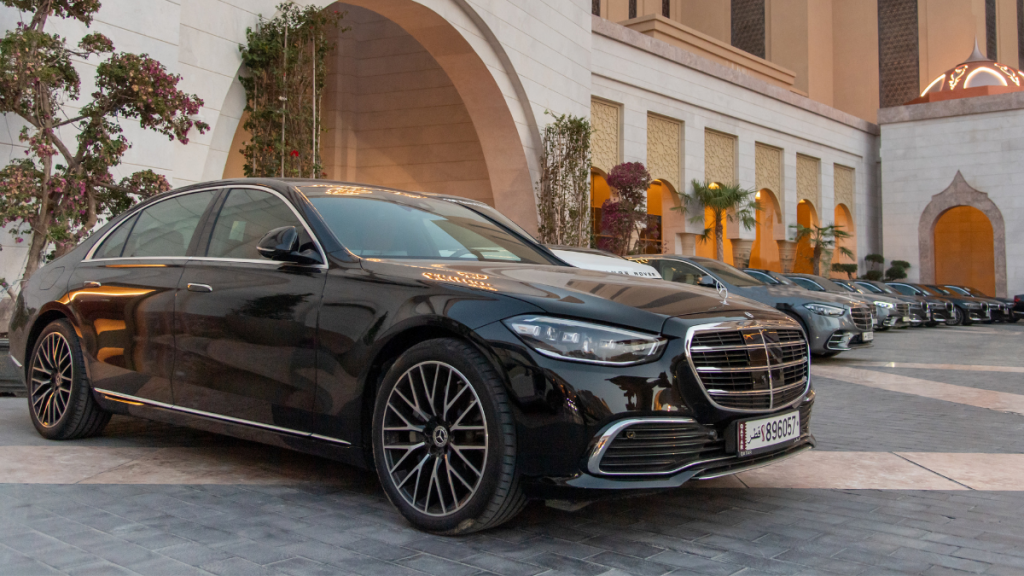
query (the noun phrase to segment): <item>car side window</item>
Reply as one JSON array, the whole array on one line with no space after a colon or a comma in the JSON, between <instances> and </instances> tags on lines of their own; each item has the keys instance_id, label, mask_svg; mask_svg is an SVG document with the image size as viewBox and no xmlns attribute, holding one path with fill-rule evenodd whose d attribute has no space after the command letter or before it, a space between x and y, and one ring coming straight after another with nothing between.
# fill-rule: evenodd
<instances>
[{"instance_id":1,"label":"car side window","mask_svg":"<svg viewBox=\"0 0 1024 576\"><path fill-rule=\"evenodd\" d=\"M693 285L697 285L700 279L704 274L701 270L687 263L665 260L661 261L661 272L663 279L670 281Z\"/></svg>"},{"instance_id":2,"label":"car side window","mask_svg":"<svg viewBox=\"0 0 1024 576\"><path fill-rule=\"evenodd\" d=\"M121 253L121 257L183 257L187 255L187 251L193 235L206 209L215 196L216 191L204 191L173 197L159 202L142 210L132 224ZM107 247L105 242L101 252ZM113 235L109 240L114 241Z\"/></svg>"},{"instance_id":3,"label":"car side window","mask_svg":"<svg viewBox=\"0 0 1024 576\"><path fill-rule=\"evenodd\" d=\"M137 214L124 220L118 226L102 243L94 253L93 258L97 259L120 258L127 240L137 218Z\"/></svg>"},{"instance_id":4,"label":"car side window","mask_svg":"<svg viewBox=\"0 0 1024 576\"><path fill-rule=\"evenodd\" d=\"M812 291L824 292L825 290L819 285L817 283L805 278L799 277L791 277L792 280L802 287Z\"/></svg>"},{"instance_id":5,"label":"car side window","mask_svg":"<svg viewBox=\"0 0 1024 576\"><path fill-rule=\"evenodd\" d=\"M257 250L257 244L270 230L287 226L295 226L300 234L300 241L304 244L309 241L309 237L297 216L282 199L266 191L250 189L231 189L217 216L206 255L210 257L222 258L263 260Z\"/></svg>"},{"instance_id":6,"label":"car side window","mask_svg":"<svg viewBox=\"0 0 1024 576\"><path fill-rule=\"evenodd\" d=\"M901 284L889 284L889 286L902 294L907 295L917 295L916 291L912 288L908 286Z\"/></svg>"},{"instance_id":7,"label":"car side window","mask_svg":"<svg viewBox=\"0 0 1024 576\"><path fill-rule=\"evenodd\" d=\"M884 293L881 289L876 286L867 283L857 282L857 285L877 294L880 293Z\"/></svg>"}]
</instances>

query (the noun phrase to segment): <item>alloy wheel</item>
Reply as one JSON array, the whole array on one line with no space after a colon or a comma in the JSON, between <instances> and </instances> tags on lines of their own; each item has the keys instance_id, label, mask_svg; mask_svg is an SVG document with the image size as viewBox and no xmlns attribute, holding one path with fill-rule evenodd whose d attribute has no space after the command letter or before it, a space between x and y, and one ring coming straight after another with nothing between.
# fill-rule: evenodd
<instances>
[{"instance_id":1,"label":"alloy wheel","mask_svg":"<svg viewBox=\"0 0 1024 576\"><path fill-rule=\"evenodd\" d=\"M70 402L73 377L73 358L70 344L62 334L54 332L47 335L39 345L31 366L30 379L30 394L33 412L41 425L48 428L55 426L67 411Z\"/></svg>"},{"instance_id":2,"label":"alloy wheel","mask_svg":"<svg viewBox=\"0 0 1024 576\"><path fill-rule=\"evenodd\" d=\"M463 508L479 489L485 472L488 448L487 421L479 396L465 376L449 364L435 361L426 361L415 365L403 374L392 389L388 398L381 430L384 462L391 481L404 500L420 512L432 516L447 516Z\"/></svg>"}]
</instances>

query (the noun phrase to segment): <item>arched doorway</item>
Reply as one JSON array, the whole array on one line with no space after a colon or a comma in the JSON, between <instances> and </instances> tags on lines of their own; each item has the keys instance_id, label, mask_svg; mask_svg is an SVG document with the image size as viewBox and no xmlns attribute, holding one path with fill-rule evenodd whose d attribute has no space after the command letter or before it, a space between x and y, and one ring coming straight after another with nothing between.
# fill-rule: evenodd
<instances>
[{"instance_id":1,"label":"arched doorway","mask_svg":"<svg viewBox=\"0 0 1024 576\"><path fill-rule=\"evenodd\" d=\"M776 196L771 190L764 188L757 192L756 196L760 209L756 214L755 240L751 252L750 267L772 270L778 272L782 271L781 263L776 236L776 227L781 225L781 210Z\"/></svg>"},{"instance_id":2,"label":"arched doorway","mask_svg":"<svg viewBox=\"0 0 1024 576\"><path fill-rule=\"evenodd\" d=\"M347 13L342 25L352 29L336 37L337 48L326 62L328 78L322 101L322 157L328 178L430 192L453 194L483 201L493 205L528 230L537 230L537 215L528 155L539 149L539 133L527 99L521 97L522 85L504 52L489 30L456 0L348 0L325 7ZM228 157L224 176L235 176L242 163ZM237 154L239 136L236 132L231 154Z\"/></svg>"},{"instance_id":3,"label":"arched doorway","mask_svg":"<svg viewBox=\"0 0 1024 576\"><path fill-rule=\"evenodd\" d=\"M943 213L936 222L934 230L935 264L935 282L941 284L945 283L972 286L992 296L996 291L993 224L981 210L968 206L956 206Z\"/></svg>"},{"instance_id":4,"label":"arched doorway","mask_svg":"<svg viewBox=\"0 0 1024 576\"><path fill-rule=\"evenodd\" d=\"M831 260L831 264L853 264L857 263L857 248L856 230L851 212L845 204L840 203L836 206L834 216L834 223L837 229L849 234L850 238L837 239ZM847 278L847 274L840 272L830 272L822 269L823 275L827 277L830 275L837 278ZM842 248L847 249L854 254L852 258L841 253Z\"/></svg>"},{"instance_id":5,"label":"arched doorway","mask_svg":"<svg viewBox=\"0 0 1024 576\"><path fill-rule=\"evenodd\" d=\"M814 269L813 262L813 246L809 237L804 237L797 245L797 250L793 268L793 272L798 273L813 273ZM819 220L815 208L811 202L807 200L801 200L797 206L797 223L806 228L812 228L819 225Z\"/></svg>"}]
</instances>

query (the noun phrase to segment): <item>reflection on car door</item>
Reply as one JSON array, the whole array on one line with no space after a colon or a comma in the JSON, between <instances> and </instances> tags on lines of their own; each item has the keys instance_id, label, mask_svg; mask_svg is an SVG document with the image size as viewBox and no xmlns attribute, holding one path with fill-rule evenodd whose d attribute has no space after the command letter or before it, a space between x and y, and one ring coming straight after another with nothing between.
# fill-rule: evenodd
<instances>
[{"instance_id":1,"label":"reflection on car door","mask_svg":"<svg viewBox=\"0 0 1024 576\"><path fill-rule=\"evenodd\" d=\"M181 277L176 302L176 334L177 350L173 384L176 403L180 406L262 424L302 431L309 430L316 380L315 350L318 310L326 277L325 265L296 265L263 259L255 249L260 239L270 230L284 226L296 226L305 245L313 241L297 214L282 197L264 189L234 188L225 195L197 248L197 256L188 262Z\"/></svg>"},{"instance_id":2,"label":"reflection on car door","mask_svg":"<svg viewBox=\"0 0 1024 576\"><path fill-rule=\"evenodd\" d=\"M174 352L173 330L174 294L198 225L218 192L211 190L182 194L161 200L123 221L106 236L89 257L79 265L70 280L67 303L77 316L92 384L95 388L168 403L172 402L171 375Z\"/></svg>"}]
</instances>

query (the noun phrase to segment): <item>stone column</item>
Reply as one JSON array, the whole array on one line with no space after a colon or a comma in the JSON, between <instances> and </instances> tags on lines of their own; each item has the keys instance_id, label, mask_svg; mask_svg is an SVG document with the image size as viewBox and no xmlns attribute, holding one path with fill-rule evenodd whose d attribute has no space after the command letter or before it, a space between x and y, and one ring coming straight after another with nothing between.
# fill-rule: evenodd
<instances>
[{"instance_id":1,"label":"stone column","mask_svg":"<svg viewBox=\"0 0 1024 576\"><path fill-rule=\"evenodd\" d=\"M777 240L782 271L785 273L789 273L793 271L794 262L797 250L797 242L786 240Z\"/></svg>"},{"instance_id":2,"label":"stone column","mask_svg":"<svg viewBox=\"0 0 1024 576\"><path fill-rule=\"evenodd\" d=\"M694 256L698 234L690 233L677 233L679 251L678 254L686 256Z\"/></svg>"},{"instance_id":3,"label":"stone column","mask_svg":"<svg viewBox=\"0 0 1024 576\"><path fill-rule=\"evenodd\" d=\"M750 259L754 240L736 239L731 239L734 263L735 267L742 269L749 267Z\"/></svg>"}]
</instances>

